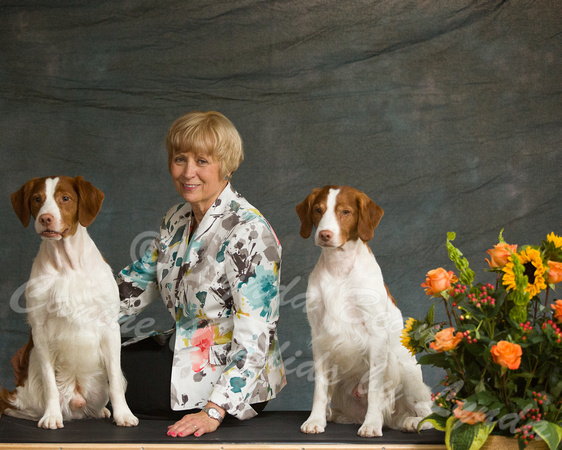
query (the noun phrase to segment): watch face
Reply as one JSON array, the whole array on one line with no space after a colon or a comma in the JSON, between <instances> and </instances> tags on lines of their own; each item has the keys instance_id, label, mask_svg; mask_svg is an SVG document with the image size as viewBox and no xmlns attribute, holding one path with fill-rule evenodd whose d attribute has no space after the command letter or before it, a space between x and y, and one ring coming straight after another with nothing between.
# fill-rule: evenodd
<instances>
[{"instance_id":1,"label":"watch face","mask_svg":"<svg viewBox=\"0 0 562 450\"><path fill-rule=\"evenodd\" d=\"M210 417L219 421L220 423L223 419L219 411L213 408L205 408L205 411L209 416Z\"/></svg>"}]
</instances>

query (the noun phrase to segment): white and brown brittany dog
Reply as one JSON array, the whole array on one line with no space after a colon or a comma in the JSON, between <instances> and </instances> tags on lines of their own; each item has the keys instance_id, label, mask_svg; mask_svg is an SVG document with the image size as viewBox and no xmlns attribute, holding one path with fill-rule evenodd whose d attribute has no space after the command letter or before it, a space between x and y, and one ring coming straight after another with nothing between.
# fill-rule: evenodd
<instances>
[{"instance_id":1,"label":"white and brown brittany dog","mask_svg":"<svg viewBox=\"0 0 562 450\"><path fill-rule=\"evenodd\" d=\"M310 416L300 429L305 433L323 433L327 421L362 424L357 434L364 437L382 436L383 426L414 432L422 418L431 413L430 389L423 383L421 370L414 357L401 345L400 336L403 325L402 315L384 282L380 267L367 244L383 215L383 210L362 192L350 187L327 186L313 191L296 209L301 222L301 237L308 238L315 226L315 242L322 250L319 260L309 278L306 299L307 313L311 328L315 378L313 405ZM421 428L431 428L428 423Z\"/></svg>"},{"instance_id":2,"label":"white and brown brittany dog","mask_svg":"<svg viewBox=\"0 0 562 450\"><path fill-rule=\"evenodd\" d=\"M106 418L112 415L105 405L111 400L114 421L120 426L136 426L139 420L131 413L125 399L125 382L120 365L120 331L117 322L119 307L118 289L111 270L86 230L100 210L104 197L103 193L81 177L72 178L62 176L31 179L11 196L12 206L25 228L33 215L36 232L43 238L40 249L33 263L30 277L25 291L28 322L31 326L32 338L22 359L28 361L27 372L23 374L15 390L11 393L4 389L0 401L0 412L16 417L39 421L38 427L54 429L63 427L63 420L78 419L87 417Z\"/></svg>"}]
</instances>

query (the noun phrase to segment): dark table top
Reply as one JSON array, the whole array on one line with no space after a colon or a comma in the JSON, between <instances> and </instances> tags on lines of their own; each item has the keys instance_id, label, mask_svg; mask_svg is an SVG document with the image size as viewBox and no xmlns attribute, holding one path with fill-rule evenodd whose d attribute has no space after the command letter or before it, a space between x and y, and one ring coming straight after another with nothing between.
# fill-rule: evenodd
<instances>
[{"instance_id":1,"label":"dark table top","mask_svg":"<svg viewBox=\"0 0 562 450\"><path fill-rule=\"evenodd\" d=\"M210 444L221 443L225 444L258 443L281 444L353 444L402 445L415 444L419 445L444 444L444 433L434 430L427 430L420 433L408 433L387 429L383 430L383 436L379 438L360 438L357 433L359 426L328 423L325 433L314 435L300 433L300 426L307 419L309 411L266 411L251 420L242 421L232 418L223 422L216 432L199 437L173 438L167 436L167 426L173 422L169 420L155 420L141 419L139 426L130 428L116 426L110 419L90 419L65 422L64 428L56 430L46 430L37 428L37 422L18 419L4 415L0 420L0 443L91 443L95 444L112 443L133 443L162 444L185 443Z\"/></svg>"}]
</instances>

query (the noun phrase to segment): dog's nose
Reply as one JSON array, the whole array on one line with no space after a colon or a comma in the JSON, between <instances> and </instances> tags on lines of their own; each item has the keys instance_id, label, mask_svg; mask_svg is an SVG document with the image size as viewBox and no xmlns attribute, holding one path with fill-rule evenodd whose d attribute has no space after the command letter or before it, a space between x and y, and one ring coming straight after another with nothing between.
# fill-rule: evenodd
<instances>
[{"instance_id":1,"label":"dog's nose","mask_svg":"<svg viewBox=\"0 0 562 450\"><path fill-rule=\"evenodd\" d=\"M319 232L319 236L321 240L326 242L331 240L333 237L333 232L332 232L328 230L323 230Z\"/></svg>"},{"instance_id":2,"label":"dog's nose","mask_svg":"<svg viewBox=\"0 0 562 450\"><path fill-rule=\"evenodd\" d=\"M53 222L54 218L51 214L44 214L39 217L39 221L42 226L47 227Z\"/></svg>"}]
</instances>

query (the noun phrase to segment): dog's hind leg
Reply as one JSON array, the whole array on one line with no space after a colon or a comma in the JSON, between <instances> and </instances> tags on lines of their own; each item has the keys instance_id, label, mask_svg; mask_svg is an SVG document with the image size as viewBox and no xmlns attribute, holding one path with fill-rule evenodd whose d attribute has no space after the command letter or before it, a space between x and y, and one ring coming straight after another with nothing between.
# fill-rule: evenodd
<instances>
[{"instance_id":1,"label":"dog's hind leg","mask_svg":"<svg viewBox=\"0 0 562 450\"><path fill-rule=\"evenodd\" d=\"M431 393L429 388L424 384L421 369L417 364L414 358L409 355L405 355L400 358L400 385L397 391L396 410L392 420L393 424L391 428L400 429L403 431L412 432L416 431L419 423L423 418L431 414ZM432 428L431 423L427 422L421 426L421 430Z\"/></svg>"}]
</instances>

